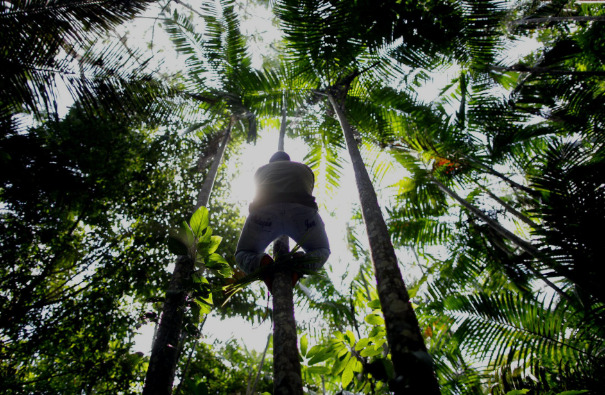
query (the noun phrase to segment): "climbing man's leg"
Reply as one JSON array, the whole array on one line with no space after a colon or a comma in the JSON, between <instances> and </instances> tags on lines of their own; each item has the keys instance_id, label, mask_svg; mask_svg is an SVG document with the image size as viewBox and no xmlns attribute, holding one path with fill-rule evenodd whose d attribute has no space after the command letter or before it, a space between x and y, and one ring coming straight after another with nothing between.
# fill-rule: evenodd
<instances>
[{"instance_id":1,"label":"climbing man's leg","mask_svg":"<svg viewBox=\"0 0 605 395\"><path fill-rule=\"evenodd\" d=\"M241 232L236 251L235 257L238 267L243 270L246 274L250 274L259 268L264 257L271 258L263 252L271 242L279 236L277 227L278 227L277 221L275 213L270 209L271 205L257 210L249 215Z\"/></svg>"},{"instance_id":2,"label":"climbing man's leg","mask_svg":"<svg viewBox=\"0 0 605 395\"><path fill-rule=\"evenodd\" d=\"M306 268L313 270L319 270L326 262L330 254L329 241L325 230L325 226L318 212L313 208L298 204L288 204L289 208L287 211L288 215L286 222L286 233L301 246L305 253L306 258L310 258Z\"/></svg>"}]
</instances>

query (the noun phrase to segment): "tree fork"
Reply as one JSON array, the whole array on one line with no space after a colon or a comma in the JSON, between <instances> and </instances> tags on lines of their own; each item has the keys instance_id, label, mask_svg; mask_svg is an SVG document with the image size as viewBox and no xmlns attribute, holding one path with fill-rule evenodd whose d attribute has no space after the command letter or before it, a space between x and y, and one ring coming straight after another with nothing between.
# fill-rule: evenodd
<instances>
[{"instance_id":1,"label":"tree fork","mask_svg":"<svg viewBox=\"0 0 605 395\"><path fill-rule=\"evenodd\" d=\"M377 284L377 289L385 321L388 342L395 371L395 379L389 383L390 389L397 394L441 394L433 368L432 360L428 353L421 334L417 318L409 300L409 296L401 274L387 227L381 212L376 194L358 148L351 128L342 109L330 91L327 95L340 123L351 159L360 198L362 213L368 236L372 261L374 265Z\"/></svg>"}]
</instances>

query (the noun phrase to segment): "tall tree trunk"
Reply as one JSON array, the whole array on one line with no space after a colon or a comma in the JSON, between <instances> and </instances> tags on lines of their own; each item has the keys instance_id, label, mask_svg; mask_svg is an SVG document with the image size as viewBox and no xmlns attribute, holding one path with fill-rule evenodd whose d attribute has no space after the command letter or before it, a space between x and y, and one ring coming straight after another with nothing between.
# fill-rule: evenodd
<instances>
[{"instance_id":1,"label":"tall tree trunk","mask_svg":"<svg viewBox=\"0 0 605 395\"><path fill-rule=\"evenodd\" d=\"M605 16L565 16L561 17L553 16L549 16L547 17L538 17L532 18L532 17L511 21L510 24L512 26L516 26L533 25L542 23L557 22L585 22L596 21L601 22L605 21Z\"/></svg>"},{"instance_id":2,"label":"tall tree trunk","mask_svg":"<svg viewBox=\"0 0 605 395\"><path fill-rule=\"evenodd\" d=\"M291 270L278 270L275 275L272 286L273 302L273 318L274 322L273 337L274 363L273 367L274 379L274 395L294 395L303 394L301 370L297 340L296 324L294 314L292 277ZM289 253L289 241L287 236L281 236L274 243L273 249L276 262L279 262L280 256Z\"/></svg>"},{"instance_id":3,"label":"tall tree trunk","mask_svg":"<svg viewBox=\"0 0 605 395\"><path fill-rule=\"evenodd\" d=\"M475 183L477 185L484 191L494 200L502 206L503 206L505 210L516 217L520 220L527 224L531 229L541 228L541 226L517 210L509 204L502 199L497 196L487 188L478 183L477 181L473 180Z\"/></svg>"},{"instance_id":4,"label":"tall tree trunk","mask_svg":"<svg viewBox=\"0 0 605 395\"><path fill-rule=\"evenodd\" d=\"M354 170L362 210L362 214L368 236L371 256L375 271L378 292L385 321L387 336L396 377L389 383L391 390L397 394L440 394L439 386L433 368L432 360L428 353L421 334L417 318L409 300L409 296L400 271L392 241L378 203L376 194L358 148L351 128L340 105L330 92L328 98L339 120Z\"/></svg>"},{"instance_id":5,"label":"tall tree trunk","mask_svg":"<svg viewBox=\"0 0 605 395\"><path fill-rule=\"evenodd\" d=\"M279 151L283 151L285 150L284 145L285 147L285 135L287 124L287 113L286 100L286 96L285 91L283 95L282 105L281 120L279 137L278 144L278 149Z\"/></svg>"},{"instance_id":6,"label":"tall tree trunk","mask_svg":"<svg viewBox=\"0 0 605 395\"><path fill-rule=\"evenodd\" d=\"M303 393L301 371L297 341L296 323L294 313L292 274L290 270L279 271L275 274L272 286L273 302L273 340L274 362L273 366L274 384L274 395L289 394L295 395ZM273 243L273 253L275 260L279 265L280 256L289 253L289 236L282 235ZM282 116L277 150L284 151L287 120L286 98L284 93L282 105Z\"/></svg>"},{"instance_id":7,"label":"tall tree trunk","mask_svg":"<svg viewBox=\"0 0 605 395\"><path fill-rule=\"evenodd\" d=\"M154 342L143 390L143 395L164 395L171 394L176 369L178 361L179 347L185 310L191 287L191 276L194 270L194 261L188 256L179 256L176 260L172 278L167 291L157 335ZM212 165L205 179L197 199L194 212L200 207L207 205L213 185L229 139L233 122L231 121L225 132L225 135L214 157Z\"/></svg>"}]
</instances>

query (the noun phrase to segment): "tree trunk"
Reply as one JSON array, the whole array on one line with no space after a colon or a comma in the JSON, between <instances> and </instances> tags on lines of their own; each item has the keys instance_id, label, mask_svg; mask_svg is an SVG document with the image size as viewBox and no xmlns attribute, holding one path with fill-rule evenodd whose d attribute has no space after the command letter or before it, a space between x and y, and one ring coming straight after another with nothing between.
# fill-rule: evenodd
<instances>
[{"instance_id":1,"label":"tree trunk","mask_svg":"<svg viewBox=\"0 0 605 395\"><path fill-rule=\"evenodd\" d=\"M368 236L372 261L374 265L378 292L385 321L387 336L396 377L389 384L392 391L397 394L440 394L437 380L433 370L433 363L426 349L415 313L409 300L409 296L400 271L395 253L387 227L381 212L376 194L356 143L350 126L340 106L332 95L328 93L329 100L338 117L352 162L361 203L362 213Z\"/></svg>"},{"instance_id":2,"label":"tree trunk","mask_svg":"<svg viewBox=\"0 0 605 395\"><path fill-rule=\"evenodd\" d=\"M583 77L598 76L605 76L605 71L583 71L565 70L555 69L548 67L533 67L517 64L517 65L506 67L492 65L490 68L494 70L506 72L527 72L537 74L545 73L543 74L566 75L571 75Z\"/></svg>"},{"instance_id":3,"label":"tree trunk","mask_svg":"<svg viewBox=\"0 0 605 395\"><path fill-rule=\"evenodd\" d=\"M541 228L541 226L520 212L490 191L489 189L481 185L475 181L476 186L477 185L484 191L494 200L502 206L503 206L505 210L516 217L520 220L527 224L531 229Z\"/></svg>"},{"instance_id":4,"label":"tree trunk","mask_svg":"<svg viewBox=\"0 0 605 395\"><path fill-rule=\"evenodd\" d=\"M282 106L281 120L279 137L278 144L278 150L280 151L284 151L285 141L285 135L287 123L287 117L286 98L285 93L284 91Z\"/></svg>"},{"instance_id":5,"label":"tree trunk","mask_svg":"<svg viewBox=\"0 0 605 395\"><path fill-rule=\"evenodd\" d=\"M587 22L594 21L601 22L605 21L605 16L566 16L562 17L550 16L548 17L544 17L526 18L513 21L510 22L510 25L515 26L533 25L542 23L555 22Z\"/></svg>"},{"instance_id":6,"label":"tree trunk","mask_svg":"<svg viewBox=\"0 0 605 395\"><path fill-rule=\"evenodd\" d=\"M272 286L273 302L273 317L274 321L273 336L274 363L273 367L274 379L274 395L294 395L303 394L300 362L297 341L297 334L294 313L292 277L291 270L276 271ZM274 242L274 256L278 262L279 256L289 252L289 241L287 236L282 236Z\"/></svg>"},{"instance_id":7,"label":"tree trunk","mask_svg":"<svg viewBox=\"0 0 605 395\"><path fill-rule=\"evenodd\" d=\"M179 342L181 337L183 320L191 285L191 276L194 270L194 262L189 256L179 256L176 260L172 278L167 291L157 335L154 342L143 390L143 395L166 395L172 393L172 387L178 361ZM223 139L214 157L212 165L199 193L194 212L200 207L207 205L214 182L230 136L232 122L230 122Z\"/></svg>"}]
</instances>

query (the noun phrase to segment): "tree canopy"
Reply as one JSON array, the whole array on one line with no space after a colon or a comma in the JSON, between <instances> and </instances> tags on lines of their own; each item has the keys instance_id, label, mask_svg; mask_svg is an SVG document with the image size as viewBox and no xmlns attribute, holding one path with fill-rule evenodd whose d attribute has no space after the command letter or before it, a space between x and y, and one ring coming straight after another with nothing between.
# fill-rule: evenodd
<instances>
[{"instance_id":1,"label":"tree canopy","mask_svg":"<svg viewBox=\"0 0 605 395\"><path fill-rule=\"evenodd\" d=\"M293 293L304 393L410 393L428 387L443 394L597 394L604 386L605 294L602 286L604 246L599 231L605 224L605 57L605 7L600 4L559 0L547 2L478 0L378 1L305 0L247 1L35 1L7 1L0 6L2 58L0 101L0 255L0 387L4 393L141 393L150 364L150 353L137 350L135 340L142 327L155 328L166 313L161 307L173 295L179 259L191 258L191 271L176 288L182 295L175 351L173 393L272 393L272 338L259 350L239 341L213 342L205 322L238 317L245 329L271 320L272 312L261 285L249 282L236 268L233 253L246 213L234 196L236 175L253 167L243 159L286 124L286 147L304 145L300 158L314 170L320 211L331 223L332 255L324 271L303 277ZM339 192L353 179L358 179L359 202L343 213ZM282 33L277 39L263 36L260 11ZM213 177L204 203L195 205L203 183ZM264 54L250 50L255 40L266 47ZM140 21L148 22L148 31L131 28Z\"/></svg>"}]
</instances>

